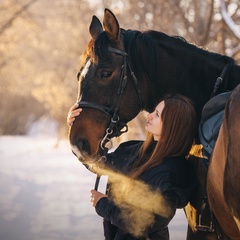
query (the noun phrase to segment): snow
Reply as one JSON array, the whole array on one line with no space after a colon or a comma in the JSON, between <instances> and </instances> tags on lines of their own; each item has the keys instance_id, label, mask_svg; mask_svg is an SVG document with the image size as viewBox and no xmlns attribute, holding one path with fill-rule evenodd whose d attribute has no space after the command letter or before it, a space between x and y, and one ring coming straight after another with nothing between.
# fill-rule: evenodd
<instances>
[{"instance_id":1,"label":"snow","mask_svg":"<svg viewBox=\"0 0 240 240\"><path fill-rule=\"evenodd\" d=\"M103 240L102 219L96 213L90 202L90 191L93 187L95 182L95 175L88 171L76 158L71 152L67 139L59 141L54 137L36 136L0 136L0 239L5 240ZM170 225L170 233L171 239L180 240L185 239L187 226L186 220L183 210L179 210ZM103 189L106 181L102 178L99 189Z\"/></svg>"}]
</instances>

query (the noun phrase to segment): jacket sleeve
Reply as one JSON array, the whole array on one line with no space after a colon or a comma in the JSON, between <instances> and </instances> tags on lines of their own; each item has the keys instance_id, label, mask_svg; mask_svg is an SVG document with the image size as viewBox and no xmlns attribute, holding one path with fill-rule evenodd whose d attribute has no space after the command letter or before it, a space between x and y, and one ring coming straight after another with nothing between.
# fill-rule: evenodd
<instances>
[{"instance_id":1,"label":"jacket sleeve","mask_svg":"<svg viewBox=\"0 0 240 240\"><path fill-rule=\"evenodd\" d=\"M174 183L175 179L173 174L169 171L162 171L156 178L154 185L155 188L159 189L159 190L164 197L168 200L169 204L171 204L175 209L175 203L177 200L177 196L174 190Z\"/></svg>"},{"instance_id":2,"label":"jacket sleeve","mask_svg":"<svg viewBox=\"0 0 240 240\"><path fill-rule=\"evenodd\" d=\"M181 208L185 207L190 200L191 197L196 186L195 182L184 184L179 185L179 183L182 179L186 177L182 175L178 176L178 174L174 171L167 171L161 173L161 179L158 175L157 181L154 183L157 185L155 185L168 200L170 204L171 204L173 208Z\"/></svg>"},{"instance_id":3,"label":"jacket sleeve","mask_svg":"<svg viewBox=\"0 0 240 240\"><path fill-rule=\"evenodd\" d=\"M128 222L124 219L122 214L121 211L127 211L127 212L131 213L131 209L132 205L128 210L128 208L124 209L118 207L106 197L105 198L101 198L98 202L95 208L98 215L109 221L109 222L123 231L127 233L131 233L133 234L139 231L139 225L138 227L139 222L137 223L135 218L132 217L137 215L130 216L132 215L130 214L128 216ZM167 229L168 224L176 212L173 210L169 215L168 217L164 217L160 215L155 215L154 213L154 221L153 219L148 222L144 220L143 221L143 225L140 223L142 233L141 234L148 236L152 239L163 239L162 236L167 234L168 230ZM159 235L159 238L151 238L151 235L155 235L153 236ZM131 225L128 225L129 222L135 224ZM139 216L141 216L141 212L138 211ZM163 238L167 240L167 237ZM132 218L134 219L129 219Z\"/></svg>"},{"instance_id":4,"label":"jacket sleeve","mask_svg":"<svg viewBox=\"0 0 240 240\"><path fill-rule=\"evenodd\" d=\"M96 211L98 215L109 221L114 225L123 230L126 230L123 219L121 217L121 209L118 207L111 201L106 197L104 197L99 200L95 208Z\"/></svg>"}]
</instances>

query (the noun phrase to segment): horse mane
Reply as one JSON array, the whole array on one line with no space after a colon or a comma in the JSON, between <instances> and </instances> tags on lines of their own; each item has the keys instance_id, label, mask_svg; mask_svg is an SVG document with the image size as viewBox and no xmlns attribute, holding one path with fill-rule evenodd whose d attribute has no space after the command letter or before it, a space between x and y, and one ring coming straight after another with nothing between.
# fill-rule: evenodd
<instances>
[{"instance_id":1,"label":"horse mane","mask_svg":"<svg viewBox=\"0 0 240 240\"><path fill-rule=\"evenodd\" d=\"M190 51L198 55L202 55L204 58L206 55L211 55L218 59L219 54L209 52L193 44L187 42L183 37L179 36L170 36L164 33L152 30L142 32L134 30L128 30L124 32L125 38L124 37L125 43L126 52L128 52L131 57L132 64L134 65L134 68L142 69L143 66L139 66L139 59L145 59L144 64L149 69L150 66L159 66L160 62L155 62L165 57L164 51L167 50L172 54L176 54L180 51L186 53L186 50ZM162 51L162 55L157 52Z\"/></svg>"},{"instance_id":2,"label":"horse mane","mask_svg":"<svg viewBox=\"0 0 240 240\"><path fill-rule=\"evenodd\" d=\"M106 44L108 40L107 36L105 32L102 32L98 37L96 40L92 39L89 42L85 50L81 56L81 65L85 65L85 64L89 58L92 62L97 62L99 57L100 58L104 59L105 58L109 58L109 52L107 49L107 44Z\"/></svg>"},{"instance_id":3,"label":"horse mane","mask_svg":"<svg viewBox=\"0 0 240 240\"><path fill-rule=\"evenodd\" d=\"M187 42L187 40L181 36L171 36L177 39L179 39L183 41L183 42Z\"/></svg>"},{"instance_id":4,"label":"horse mane","mask_svg":"<svg viewBox=\"0 0 240 240\"><path fill-rule=\"evenodd\" d=\"M179 36L170 36L164 33L153 30L144 31L132 30L127 30L121 29L122 34L124 39L124 43L125 49L129 56L129 60L136 74L138 73L142 73L142 69L150 69L151 76L157 76L156 72L158 68L162 62L161 60L165 57L164 51L167 49L172 54L176 54L180 51L184 53L182 55L186 54L186 52L192 52L192 56L196 55L204 57L211 55L212 62L216 62L216 58L217 59L223 56L216 53L209 52L206 50L196 45L187 42L183 37ZM83 59L87 57L91 59L93 62L97 61L97 58L107 59L111 56L107 49L109 40L104 30L98 37L95 42L92 38L83 55ZM158 51L163 52L159 55Z\"/></svg>"},{"instance_id":5,"label":"horse mane","mask_svg":"<svg viewBox=\"0 0 240 240\"><path fill-rule=\"evenodd\" d=\"M193 69L192 78L198 78L198 73L194 73L194 69L205 71L208 70L202 66L196 65L206 62L214 68L220 68L229 61L229 57L208 51L191 43L188 43L183 37L177 36L170 36L162 32L151 30L142 32L135 30L123 30L125 49L128 54L130 63L138 79L141 79L143 72L147 73L147 78L152 81L152 86L159 86L160 75L161 77L161 86L164 82L163 77L169 78L167 76L178 77L185 77L172 72L173 68L177 69L180 73L182 68Z\"/></svg>"}]
</instances>

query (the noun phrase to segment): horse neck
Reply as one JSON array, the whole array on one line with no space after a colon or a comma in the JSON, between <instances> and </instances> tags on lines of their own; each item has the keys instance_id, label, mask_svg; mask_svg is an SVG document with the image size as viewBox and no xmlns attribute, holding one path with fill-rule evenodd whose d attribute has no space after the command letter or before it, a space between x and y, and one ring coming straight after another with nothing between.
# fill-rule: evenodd
<instances>
[{"instance_id":1,"label":"horse neck","mask_svg":"<svg viewBox=\"0 0 240 240\"><path fill-rule=\"evenodd\" d=\"M144 41L139 40L132 44L135 54L137 54L137 64L135 59L136 74L143 81L148 81L148 96L146 97L145 110L151 111L163 96L168 93L180 93L185 95L194 100L199 112L210 97L216 80L220 75L225 65L234 60L230 58L219 54L209 52L178 39L156 32L151 32L154 36L146 37L138 33L138 37L142 37ZM232 90L236 86L239 81L239 66L234 65L229 71L223 84L219 87L218 93L228 90ZM145 44L150 39L151 43ZM134 62L133 58L131 61Z\"/></svg>"},{"instance_id":2,"label":"horse neck","mask_svg":"<svg viewBox=\"0 0 240 240\"><path fill-rule=\"evenodd\" d=\"M206 97L205 101L209 99L213 90L216 79L223 74L223 81L218 90L218 93L233 89L240 81L239 76L239 66L235 65L233 59L229 57L215 53L207 51L187 43L182 43L183 47L178 50L174 49L174 55L170 60L172 67L171 71L169 73L168 77L169 87L175 82L177 82L176 91L182 91L194 99L194 96L198 96L200 94ZM166 49L166 54L170 55L168 51L170 49ZM224 73L226 65L228 70Z\"/></svg>"},{"instance_id":3,"label":"horse neck","mask_svg":"<svg viewBox=\"0 0 240 240\"><path fill-rule=\"evenodd\" d=\"M235 88L239 83L240 85L240 66L238 65L233 65L232 68L231 72L229 73L228 80L229 81L228 85L228 89L231 90Z\"/></svg>"}]
</instances>

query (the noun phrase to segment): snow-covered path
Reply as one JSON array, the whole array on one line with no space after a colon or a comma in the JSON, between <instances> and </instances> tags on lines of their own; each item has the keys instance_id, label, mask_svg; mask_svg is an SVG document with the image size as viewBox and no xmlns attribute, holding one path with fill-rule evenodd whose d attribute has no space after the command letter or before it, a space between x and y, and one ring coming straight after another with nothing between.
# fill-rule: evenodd
<instances>
[{"instance_id":1,"label":"snow-covered path","mask_svg":"<svg viewBox=\"0 0 240 240\"><path fill-rule=\"evenodd\" d=\"M102 220L95 212L90 202L90 191L93 187L95 180L95 175L88 171L73 155L70 150L67 140L60 141L56 148L56 138L44 137L14 136L2 136L0 139L0 240L103 240L102 224ZM185 238L187 225L183 210L179 210L170 225L170 233L171 239L178 240L184 240Z\"/></svg>"}]
</instances>

